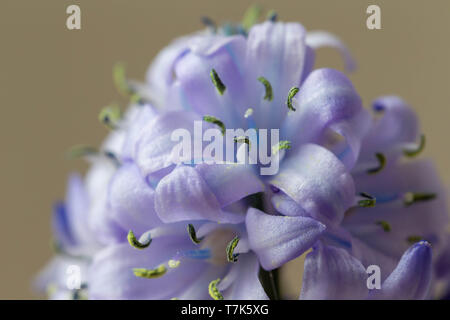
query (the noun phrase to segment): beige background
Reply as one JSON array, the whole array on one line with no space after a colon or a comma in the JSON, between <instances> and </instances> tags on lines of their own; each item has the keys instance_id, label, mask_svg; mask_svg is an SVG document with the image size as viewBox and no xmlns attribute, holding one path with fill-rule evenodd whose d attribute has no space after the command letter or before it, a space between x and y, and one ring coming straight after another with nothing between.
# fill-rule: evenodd
<instances>
[{"instance_id":1,"label":"beige background","mask_svg":"<svg viewBox=\"0 0 450 320\"><path fill-rule=\"evenodd\" d=\"M35 273L51 255L49 244L51 206L54 200L63 197L66 177L71 170L85 170L83 162L65 160L64 154L68 147L78 143L99 144L106 131L96 120L99 109L112 101L121 101L113 86L110 69L117 60L126 62L129 75L137 79L143 79L147 66L156 53L173 38L201 27L199 17L206 14L217 21L239 20L250 1L213 1L87 0L83 1L55 0L0 0L0 98L1 108L0 127L1 163L0 192L0 298L31 298L30 281ZM446 183L450 182L450 153L448 149L450 87L449 89L450 59L449 31L450 27L450 0L421 1L405 0L386 1L342 0L297 0L293 1L258 1L268 9L275 9L282 20L302 22L308 29L324 29L332 31L344 39L359 62L359 70L351 77L367 105L377 95L395 93L404 97L413 104L420 116L428 141L426 154L434 157ZM65 28L66 7L71 4L80 4L82 12L82 31L70 31ZM382 10L382 30L370 31L365 28L366 9L369 4L379 4ZM336 53L330 50L322 50L319 55L319 65L327 65L342 69L342 62Z\"/></svg>"}]
</instances>

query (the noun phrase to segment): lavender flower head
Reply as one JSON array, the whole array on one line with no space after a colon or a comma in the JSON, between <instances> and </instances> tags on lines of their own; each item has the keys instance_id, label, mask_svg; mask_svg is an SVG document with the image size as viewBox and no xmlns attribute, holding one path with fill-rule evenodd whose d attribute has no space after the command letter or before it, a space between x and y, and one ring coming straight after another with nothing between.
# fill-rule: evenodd
<instances>
[{"instance_id":1,"label":"lavender flower head","mask_svg":"<svg viewBox=\"0 0 450 320\"><path fill-rule=\"evenodd\" d=\"M307 252L300 299L414 299L437 298L437 287L447 286L450 257L447 230L448 216L445 191L431 161L417 157L425 146L425 136L411 107L398 96L383 96L373 101L371 112L363 107L362 100L345 74L333 69L314 69L316 50L327 45L338 49L344 60L347 71L352 71L355 65L348 51L338 38L324 31L308 32L299 23L280 23L272 13L266 21L258 23L252 10L242 24L215 25L207 18L207 29L178 39L161 51L149 68L145 84L126 80L120 65L115 71L115 80L120 90L132 99L125 113L115 106L103 109L99 118L112 130L100 148L79 147L71 151L91 161L87 176L71 175L65 201L55 205L52 224L58 253L38 277L38 286L49 290L49 297L56 299L264 299L281 297L271 276L277 268ZM214 154L227 154L226 161L200 158L205 153L193 151L183 155L183 161L176 161L178 141L173 139L173 132L182 129L193 140L188 149L203 151L214 144ZM69 283L67 269L78 266L79 280ZM380 269L380 284L373 285L369 270ZM228 129L242 129L243 135L228 137Z\"/></svg>"}]
</instances>

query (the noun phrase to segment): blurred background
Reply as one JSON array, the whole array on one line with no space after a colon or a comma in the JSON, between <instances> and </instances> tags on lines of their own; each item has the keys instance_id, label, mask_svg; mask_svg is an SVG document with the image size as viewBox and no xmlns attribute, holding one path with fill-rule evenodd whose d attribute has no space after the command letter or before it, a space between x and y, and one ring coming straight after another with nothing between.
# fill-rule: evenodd
<instances>
[{"instance_id":1,"label":"blurred background","mask_svg":"<svg viewBox=\"0 0 450 320\"><path fill-rule=\"evenodd\" d=\"M0 299L24 299L40 297L31 291L31 281L36 273L52 255L50 244L50 224L51 208L54 201L64 197L66 178L69 172L76 170L85 171L86 163L66 160L65 153L70 146L81 143L97 146L108 131L97 120L98 111L104 106L114 101L123 102L115 89L111 75L114 62L121 61L126 63L128 77L143 81L150 60L173 38L203 28L199 18L206 15L218 22L239 21L248 6L257 3L267 9L276 9L280 20L301 22L308 30L321 29L332 31L346 43L357 60L359 69L350 76L367 107L376 96L384 94L398 94L411 103L420 116L423 131L427 136L425 155L434 158L446 184L450 184L450 153L448 149L450 109L450 89L449 85L450 69L450 0L424 1L420 0L372 1L359 0L225 1L201 0L190 1L114 0L77 1L73 0L2 0L0 4L0 95L1 111L0 123L1 167L0 192ZM366 26L366 9L371 3L381 6L382 30L368 30ZM66 7L74 3L81 7L81 30L67 30L66 25ZM318 66L330 66L342 70L343 62L334 50L322 49L318 54ZM298 281L297 289L301 279L298 274L291 281Z\"/></svg>"}]
</instances>

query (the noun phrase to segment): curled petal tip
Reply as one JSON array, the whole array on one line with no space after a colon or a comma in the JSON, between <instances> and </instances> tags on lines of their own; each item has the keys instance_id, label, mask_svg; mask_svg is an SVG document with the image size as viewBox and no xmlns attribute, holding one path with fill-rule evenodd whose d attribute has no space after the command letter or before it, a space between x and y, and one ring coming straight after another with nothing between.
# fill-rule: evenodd
<instances>
[{"instance_id":1,"label":"curled petal tip","mask_svg":"<svg viewBox=\"0 0 450 320\"><path fill-rule=\"evenodd\" d=\"M424 299L427 295L431 281L432 259L432 250L431 245L428 241L422 240L413 245L404 253L395 269L383 283L380 290L373 290L370 295L370 298L375 299Z\"/></svg>"},{"instance_id":2,"label":"curled petal tip","mask_svg":"<svg viewBox=\"0 0 450 320\"><path fill-rule=\"evenodd\" d=\"M415 245L420 246L425 246L429 248L432 248L431 242L430 244L429 242L425 240L422 240L420 241Z\"/></svg>"}]
</instances>

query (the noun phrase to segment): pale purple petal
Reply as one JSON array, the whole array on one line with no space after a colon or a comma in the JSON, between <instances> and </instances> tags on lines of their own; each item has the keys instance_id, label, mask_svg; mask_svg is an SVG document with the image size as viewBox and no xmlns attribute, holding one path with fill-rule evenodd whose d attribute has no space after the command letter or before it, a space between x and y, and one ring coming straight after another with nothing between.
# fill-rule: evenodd
<instances>
[{"instance_id":1,"label":"pale purple petal","mask_svg":"<svg viewBox=\"0 0 450 320\"><path fill-rule=\"evenodd\" d=\"M106 190L107 188L105 185L105 192L101 193L93 204L90 208L89 212L88 225L90 229L93 233L95 237L96 241L106 245L123 242L126 238L128 231L119 225L116 221L112 219L108 205L107 201L107 194Z\"/></svg>"},{"instance_id":2,"label":"pale purple petal","mask_svg":"<svg viewBox=\"0 0 450 320\"><path fill-rule=\"evenodd\" d=\"M196 165L196 169L205 181L219 202L221 207L224 207L249 195L264 191L265 186L254 172L252 167L244 164L213 164L211 165L205 164Z\"/></svg>"},{"instance_id":3,"label":"pale purple petal","mask_svg":"<svg viewBox=\"0 0 450 320\"><path fill-rule=\"evenodd\" d=\"M88 262L89 261L68 256L55 256L48 263L37 275L33 282L33 289L43 293L51 287L57 290L57 293L61 293L61 291L69 292L67 285L69 279L70 273L68 273L69 268L79 267L80 285L87 283L87 274ZM70 299L70 294L67 298L65 299Z\"/></svg>"},{"instance_id":4,"label":"pale purple petal","mask_svg":"<svg viewBox=\"0 0 450 320\"><path fill-rule=\"evenodd\" d=\"M89 203L89 198L82 179L80 175L76 174L72 174L69 178L67 189L66 202L66 207L69 223L74 236L79 242L84 243L92 241L91 233L87 229L87 218Z\"/></svg>"},{"instance_id":5,"label":"pale purple petal","mask_svg":"<svg viewBox=\"0 0 450 320\"><path fill-rule=\"evenodd\" d=\"M272 196L271 201L272 204L277 211L284 215L289 216L308 216L308 213L295 201L290 197L282 192L280 192Z\"/></svg>"},{"instance_id":6,"label":"pale purple petal","mask_svg":"<svg viewBox=\"0 0 450 320\"><path fill-rule=\"evenodd\" d=\"M304 69L305 53L306 55L305 38L306 32L302 25L295 23L275 23L268 21L253 26L249 33L247 41L247 51L246 60L247 64L252 66L252 72L256 75L263 76L270 81L274 89L274 94L284 100L285 97L292 86L298 86Z\"/></svg>"},{"instance_id":7,"label":"pale purple petal","mask_svg":"<svg viewBox=\"0 0 450 320\"><path fill-rule=\"evenodd\" d=\"M160 89L164 89L165 86L169 86L171 84L174 65L179 58L187 51L189 47L189 43L195 36L185 36L175 40L162 50L158 54L155 58L150 67L148 71L146 76L148 84L153 87Z\"/></svg>"},{"instance_id":8,"label":"pale purple petal","mask_svg":"<svg viewBox=\"0 0 450 320\"><path fill-rule=\"evenodd\" d=\"M179 166L172 172L161 180L156 188L155 203L155 208L159 217L162 221L167 223L188 220L207 220L221 222L234 222L242 220L242 216L231 212L222 211L220 203L215 195L200 173L194 167L186 166Z\"/></svg>"},{"instance_id":9,"label":"pale purple petal","mask_svg":"<svg viewBox=\"0 0 450 320\"><path fill-rule=\"evenodd\" d=\"M359 154L361 142L369 127L370 117L367 111L363 109L361 99L348 78L341 72L331 69L319 69L313 71L306 79L293 101L296 111L289 114L286 119L281 134L291 141L293 149L304 143L311 142L328 145L327 136L334 132L342 136L345 140L329 146L350 170L353 167Z\"/></svg>"},{"instance_id":10,"label":"pale purple petal","mask_svg":"<svg viewBox=\"0 0 450 320\"><path fill-rule=\"evenodd\" d=\"M127 162L122 165L115 174L112 179L109 186L108 202L112 219L116 220L119 225L126 230L132 230L138 233L142 233L149 229L157 226L162 223L158 217L154 208L154 190L148 186L135 163Z\"/></svg>"},{"instance_id":11,"label":"pale purple petal","mask_svg":"<svg viewBox=\"0 0 450 320\"><path fill-rule=\"evenodd\" d=\"M307 45L306 46L305 60L304 64L300 83L301 85L304 81L309 75L313 70L315 63L315 53L314 49Z\"/></svg>"},{"instance_id":12,"label":"pale purple petal","mask_svg":"<svg viewBox=\"0 0 450 320\"><path fill-rule=\"evenodd\" d=\"M362 240L355 236L352 236L352 255L356 257L364 266L375 265L379 266L382 271L381 274L381 281L384 281L387 277L395 268L400 258L390 256L389 253L384 252L383 248L374 247L371 243L367 244Z\"/></svg>"},{"instance_id":13,"label":"pale purple petal","mask_svg":"<svg viewBox=\"0 0 450 320\"><path fill-rule=\"evenodd\" d=\"M224 36L219 34L204 34L206 35L196 37L191 40L189 44L190 50L194 53L198 55L206 57L210 57L218 53L225 47L236 42L240 42L243 40L243 36L239 35L228 36Z\"/></svg>"},{"instance_id":14,"label":"pale purple petal","mask_svg":"<svg viewBox=\"0 0 450 320\"><path fill-rule=\"evenodd\" d=\"M170 299L176 296L180 289L190 284L196 280L196 276L202 272L207 266L206 263L196 260L185 260L180 266L169 273L159 278L151 279L136 277L133 272L133 268L155 268L159 265L166 262L174 256L178 250L193 248L193 244L185 241L185 237L167 237L153 240L150 246L143 251L135 249L127 243L109 246L96 255L89 269L89 297L92 299Z\"/></svg>"},{"instance_id":15,"label":"pale purple petal","mask_svg":"<svg viewBox=\"0 0 450 320\"><path fill-rule=\"evenodd\" d=\"M403 300L408 299L424 299L427 295L430 286L432 266L432 250L429 243L421 241L410 247L403 255L396 268L382 284L379 290L375 289L370 291L370 298L375 299L399 299Z\"/></svg>"},{"instance_id":16,"label":"pale purple petal","mask_svg":"<svg viewBox=\"0 0 450 320\"><path fill-rule=\"evenodd\" d=\"M222 120L228 126L242 118L241 114L237 112L237 108L242 108L242 114L248 107L247 96L241 94L245 87L242 62L244 58L245 50L245 39L241 36L236 36L219 41L218 45L211 46L209 38L199 39L207 43L198 43L198 51L192 51L184 55L175 66L175 74L176 80L170 91L170 95L174 96L173 101L183 104L180 107L186 110L194 111L201 115L212 115ZM218 93L216 88L212 82L210 73L213 68L216 72L226 87L223 97ZM199 48L204 45L206 48Z\"/></svg>"},{"instance_id":17,"label":"pale purple petal","mask_svg":"<svg viewBox=\"0 0 450 320\"><path fill-rule=\"evenodd\" d=\"M193 167L185 166L179 166L171 173L162 179L156 188L155 205L156 210L161 220L166 223L187 220L215 220L219 219L221 214L220 205L218 201L202 177Z\"/></svg>"},{"instance_id":18,"label":"pale purple petal","mask_svg":"<svg viewBox=\"0 0 450 320\"><path fill-rule=\"evenodd\" d=\"M350 255L346 250L330 246L318 245L312 252L307 255L304 268L302 289L300 299L309 300L340 299L365 299L368 295L366 270L359 260Z\"/></svg>"},{"instance_id":19,"label":"pale purple petal","mask_svg":"<svg viewBox=\"0 0 450 320\"><path fill-rule=\"evenodd\" d=\"M272 270L293 259L299 256L313 245L319 238L326 228L323 224L313 219L305 217L273 216L251 207L247 212L246 223L250 247L257 255L263 268L267 270Z\"/></svg>"},{"instance_id":20,"label":"pale purple petal","mask_svg":"<svg viewBox=\"0 0 450 320\"><path fill-rule=\"evenodd\" d=\"M446 246L446 227L449 222L446 192L440 181L439 176L432 161L424 159L411 162L405 162L391 166L374 175L362 174L354 178L357 192L366 192L376 198L377 202L374 208L359 208L350 213L343 222L343 226L353 234L374 249L379 250L388 256L398 259L409 246L408 237L419 237L428 241L432 244L436 254ZM428 201L418 202L408 206L404 205L404 196L405 192L413 192L432 193L436 194L436 198ZM376 222L385 221L389 223L391 228L391 232L385 232Z\"/></svg>"},{"instance_id":21,"label":"pale purple petal","mask_svg":"<svg viewBox=\"0 0 450 320\"><path fill-rule=\"evenodd\" d=\"M336 36L328 32L324 31L318 31L309 31L306 36L306 44L316 50L323 47L329 47L337 49L341 55L345 63L345 67L346 71L350 72L356 70L356 63L352 57L350 52L343 42Z\"/></svg>"},{"instance_id":22,"label":"pale purple petal","mask_svg":"<svg viewBox=\"0 0 450 320\"><path fill-rule=\"evenodd\" d=\"M300 147L297 152L283 162L282 166L278 175L269 182L280 189L297 203L310 216L326 224L338 224L342 219L345 211L354 201L355 190L352 178L347 171L344 165L336 158L334 154L320 146L311 144L307 144Z\"/></svg>"},{"instance_id":23,"label":"pale purple petal","mask_svg":"<svg viewBox=\"0 0 450 320\"><path fill-rule=\"evenodd\" d=\"M88 215L90 202L88 194L81 176L77 174L72 174L69 178L67 185L67 191L65 203L58 203L54 206L54 210L52 224L56 240L63 250L71 251L77 249L74 247L78 247L77 252L82 248L87 250L87 246L95 244L94 237L88 225Z\"/></svg>"},{"instance_id":24,"label":"pale purple petal","mask_svg":"<svg viewBox=\"0 0 450 320\"><path fill-rule=\"evenodd\" d=\"M270 21L265 22L254 26L250 29L247 41L247 50L245 63L248 69L248 76L251 92L259 92L257 104L261 103L264 93L262 85L256 79L262 76L270 82L273 90L273 101L270 106L262 104L259 109L267 108L262 114L255 114L259 119L258 123L263 127L277 127L281 123L287 112L288 108L282 108L285 104L286 98L290 89L299 86L301 79L305 77L304 73L309 72L310 63L305 67L306 53L305 37L306 32L302 25L295 23L274 23Z\"/></svg>"},{"instance_id":25,"label":"pale purple petal","mask_svg":"<svg viewBox=\"0 0 450 320\"><path fill-rule=\"evenodd\" d=\"M259 274L260 268L257 257L252 253L245 254L241 254L238 259L238 262L230 267L238 270L232 270L237 273L232 284L224 293L224 299L229 300L268 300L268 296L265 292L259 279Z\"/></svg>"},{"instance_id":26,"label":"pale purple petal","mask_svg":"<svg viewBox=\"0 0 450 320\"><path fill-rule=\"evenodd\" d=\"M113 220L111 218L107 203L108 185L110 181L117 169L114 163L108 159L100 158L94 161L86 176L85 181L86 188L89 196L90 205L87 215L87 220L88 228L92 233L96 240L104 244L119 242L126 238L126 231L122 228Z\"/></svg>"},{"instance_id":27,"label":"pale purple petal","mask_svg":"<svg viewBox=\"0 0 450 320\"><path fill-rule=\"evenodd\" d=\"M147 124L151 122L153 118L157 116L157 112L150 105L146 104L141 106L135 106L134 111L129 122L127 122L126 127L127 132L121 155L122 160L128 160L132 159L135 153L136 144L140 136L142 131L146 126Z\"/></svg>"},{"instance_id":28,"label":"pale purple petal","mask_svg":"<svg viewBox=\"0 0 450 320\"><path fill-rule=\"evenodd\" d=\"M170 44L158 53L147 72L146 78L147 82L148 90L153 93L152 96L161 97L156 103L159 105L164 103L164 99L168 93L170 87L175 79L174 76L174 66L181 57L189 51L189 42L192 41L195 36L190 35L176 39Z\"/></svg>"},{"instance_id":29,"label":"pale purple petal","mask_svg":"<svg viewBox=\"0 0 450 320\"><path fill-rule=\"evenodd\" d=\"M181 288L176 292L174 297L183 300L210 300L213 298L209 295L209 291L208 289L210 282L219 278L223 279L227 272L228 266L208 265L198 270L202 272L195 272L195 280L188 285ZM195 268L195 265L192 267Z\"/></svg>"},{"instance_id":30,"label":"pale purple petal","mask_svg":"<svg viewBox=\"0 0 450 320\"><path fill-rule=\"evenodd\" d=\"M55 240L59 246L66 247L66 248L72 246L76 245L77 243L73 235L70 227L65 204L61 202L56 202L53 207L52 222L52 230Z\"/></svg>"},{"instance_id":31,"label":"pale purple petal","mask_svg":"<svg viewBox=\"0 0 450 320\"><path fill-rule=\"evenodd\" d=\"M175 129L185 129L192 134L194 130L194 121L197 120L201 121L201 117L192 113L186 112L167 112L155 118L143 129L136 145L134 158L140 169L144 177L157 171L173 165L173 160L171 156L173 148L180 142L172 141L171 136Z\"/></svg>"},{"instance_id":32,"label":"pale purple petal","mask_svg":"<svg viewBox=\"0 0 450 320\"><path fill-rule=\"evenodd\" d=\"M403 100L399 97L395 96L386 96L376 99L373 103L373 107L374 111L380 114L380 118L374 120L369 133L365 139L361 153L362 160L370 160L376 152L382 152L390 154L399 155L406 144L414 143L418 142L420 130L418 120L416 115L412 108Z\"/></svg>"}]
</instances>

